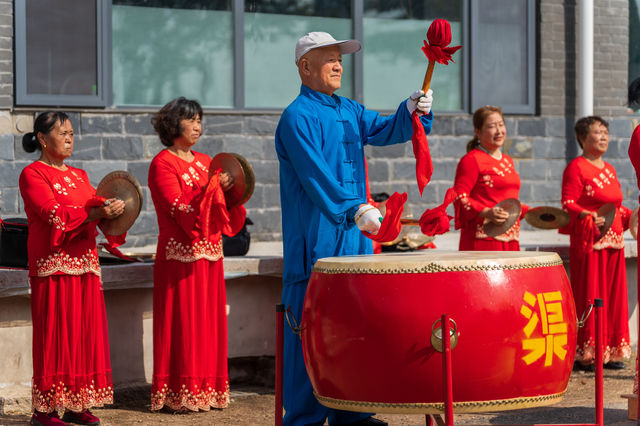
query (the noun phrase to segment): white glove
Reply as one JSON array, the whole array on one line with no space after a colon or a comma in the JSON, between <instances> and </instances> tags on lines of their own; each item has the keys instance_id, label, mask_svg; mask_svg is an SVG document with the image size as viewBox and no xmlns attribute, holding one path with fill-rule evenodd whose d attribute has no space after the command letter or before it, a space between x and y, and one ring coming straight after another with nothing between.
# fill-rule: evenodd
<instances>
[{"instance_id":1,"label":"white glove","mask_svg":"<svg viewBox=\"0 0 640 426\"><path fill-rule=\"evenodd\" d=\"M418 90L413 93L406 102L406 105L409 112L411 115L417 108L420 113L427 114L430 112L433 100L433 92L430 88L425 95L422 90Z\"/></svg>"},{"instance_id":2,"label":"white glove","mask_svg":"<svg viewBox=\"0 0 640 426\"><path fill-rule=\"evenodd\" d=\"M354 221L360 230L369 232L375 235L380 228L382 220L382 216L379 210L375 207L369 204L365 204L358 209L354 217Z\"/></svg>"}]
</instances>

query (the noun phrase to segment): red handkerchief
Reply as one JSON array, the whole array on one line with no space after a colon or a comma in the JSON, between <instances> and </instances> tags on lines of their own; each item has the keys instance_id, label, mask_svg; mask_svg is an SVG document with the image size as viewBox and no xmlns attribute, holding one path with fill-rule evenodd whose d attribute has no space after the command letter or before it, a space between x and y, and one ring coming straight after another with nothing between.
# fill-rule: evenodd
<instances>
[{"instance_id":1,"label":"red handkerchief","mask_svg":"<svg viewBox=\"0 0 640 426\"><path fill-rule=\"evenodd\" d=\"M450 230L450 220L454 218L446 213L446 208L453 202L457 194L453 187L447 190L444 201L441 205L433 209L426 209L419 221L421 230L422 233L429 236L433 236L439 234L444 234Z\"/></svg>"},{"instance_id":2,"label":"red handkerchief","mask_svg":"<svg viewBox=\"0 0 640 426\"><path fill-rule=\"evenodd\" d=\"M424 189L429 182L433 173L433 167L426 134L422 123L420 117L416 109L412 115L412 120L413 132L412 137L413 151L416 162L416 178L421 197Z\"/></svg>"},{"instance_id":3,"label":"red handkerchief","mask_svg":"<svg viewBox=\"0 0 640 426\"><path fill-rule=\"evenodd\" d=\"M379 243L394 241L399 235L401 228L400 218L402 214L405 203L407 199L407 194L405 193L400 194L395 191L386 202L386 213L378 233L374 235L370 233L361 231L363 235Z\"/></svg>"}]
</instances>

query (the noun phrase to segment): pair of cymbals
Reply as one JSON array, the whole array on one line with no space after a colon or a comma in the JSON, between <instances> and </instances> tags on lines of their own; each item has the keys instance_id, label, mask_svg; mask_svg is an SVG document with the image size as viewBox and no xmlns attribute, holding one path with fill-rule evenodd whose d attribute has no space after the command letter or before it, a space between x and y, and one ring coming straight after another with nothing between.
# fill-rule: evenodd
<instances>
[{"instance_id":1,"label":"pair of cymbals","mask_svg":"<svg viewBox=\"0 0 640 426\"><path fill-rule=\"evenodd\" d=\"M532 208L525 214L524 218L531 226L542 229L558 229L567 225L570 221L570 217L568 213L560 208L549 206L540 206L538 207Z\"/></svg>"},{"instance_id":2,"label":"pair of cymbals","mask_svg":"<svg viewBox=\"0 0 640 426\"><path fill-rule=\"evenodd\" d=\"M114 198L124 201L125 205L124 213L117 217L112 219L104 219L100 221L99 227L105 235L113 236L122 234L132 227L141 210L143 202L143 194L141 186L135 177L127 171L114 171L109 173L102 179L97 188L96 195L109 199Z\"/></svg>"},{"instance_id":3,"label":"pair of cymbals","mask_svg":"<svg viewBox=\"0 0 640 426\"><path fill-rule=\"evenodd\" d=\"M494 206L502 209L507 212L508 216L504 222L500 223L488 222L483 225L483 230L486 235L490 237L495 237L503 234L509 230L517 221L521 213L521 204L518 199L510 198L502 201Z\"/></svg>"},{"instance_id":4,"label":"pair of cymbals","mask_svg":"<svg viewBox=\"0 0 640 426\"><path fill-rule=\"evenodd\" d=\"M610 228L615 218L617 207L612 203L606 203L600 207L597 211L597 215L605 218L604 224L598 227L600 234L601 238L604 237Z\"/></svg>"},{"instance_id":5,"label":"pair of cymbals","mask_svg":"<svg viewBox=\"0 0 640 426\"><path fill-rule=\"evenodd\" d=\"M243 204L247 202L253 194L255 186L255 176L252 168L249 162L242 156L236 153L219 153L213 158L209 167L209 171L210 175L220 169L224 172L228 173L233 179L233 186L224 193L226 203L228 208Z\"/></svg>"},{"instance_id":6,"label":"pair of cymbals","mask_svg":"<svg viewBox=\"0 0 640 426\"><path fill-rule=\"evenodd\" d=\"M529 210L525 215L525 220L532 226L543 229L557 229L567 225L570 221L570 217L568 213L558 208L549 206L541 206ZM600 207L597 211L598 216L604 217L605 221L602 225L598 227L602 238L609 230L615 218L616 208L613 203L606 203Z\"/></svg>"}]
</instances>

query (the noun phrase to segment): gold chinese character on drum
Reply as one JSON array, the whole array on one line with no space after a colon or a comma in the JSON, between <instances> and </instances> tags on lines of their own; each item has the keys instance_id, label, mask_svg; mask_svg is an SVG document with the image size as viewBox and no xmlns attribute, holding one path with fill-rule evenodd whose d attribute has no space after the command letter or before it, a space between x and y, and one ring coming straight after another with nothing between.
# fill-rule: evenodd
<instances>
[{"instance_id":1,"label":"gold chinese character on drum","mask_svg":"<svg viewBox=\"0 0 640 426\"><path fill-rule=\"evenodd\" d=\"M442 356L434 346L438 339L432 339L432 330L443 314L448 314L454 323L455 335L452 339L453 409L457 413L505 410L541 406L558 402L565 392L572 368L576 349L577 319L571 288L561 260L556 253L498 252L459 252L428 251L410 253L335 257L321 259L315 264L306 294L301 327L301 335L306 365L317 399L327 407L360 412L437 414L444 412Z\"/></svg>"}]
</instances>

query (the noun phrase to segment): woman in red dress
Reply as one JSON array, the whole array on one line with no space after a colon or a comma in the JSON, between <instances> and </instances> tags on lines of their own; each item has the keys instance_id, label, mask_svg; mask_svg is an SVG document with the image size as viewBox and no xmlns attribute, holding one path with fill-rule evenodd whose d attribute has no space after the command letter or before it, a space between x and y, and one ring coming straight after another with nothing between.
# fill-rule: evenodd
<instances>
[{"instance_id":1,"label":"woman in red dress","mask_svg":"<svg viewBox=\"0 0 640 426\"><path fill-rule=\"evenodd\" d=\"M223 191L230 189L233 183L229 174L209 170L210 156L191 150L201 135L202 108L198 103L181 97L168 103L151 120L165 148L152 161L149 172L149 186L157 214L159 233L154 272L153 328L154 344L154 370L152 383L151 410L158 410L166 406L170 411L196 411L227 407L229 403L229 390L227 360L226 294L223 269L221 232L232 236L242 228L246 213L243 206L226 209Z\"/></svg>"},{"instance_id":2,"label":"woman in red dress","mask_svg":"<svg viewBox=\"0 0 640 426\"><path fill-rule=\"evenodd\" d=\"M63 425L67 422L94 425L99 424L99 419L91 414L90 407L113 403L113 392L105 307L95 238L97 234L96 227L100 219L116 217L124 212L124 202L115 199L105 200L97 197L85 171L65 164L65 160L72 154L74 139L72 125L64 112L44 112L34 122L34 131L24 135L22 142L26 152L41 150L40 158L23 169L19 179L19 185L28 221L28 244L33 340L32 425ZM65 412L61 420L58 412Z\"/></svg>"},{"instance_id":3,"label":"woman in red dress","mask_svg":"<svg viewBox=\"0 0 640 426\"><path fill-rule=\"evenodd\" d=\"M577 313L580 317L596 297L604 300L604 340L603 345L605 368L624 369L623 359L628 359L630 355L627 296L627 286L623 234L629 223L630 210L622 206L623 194L614 167L601 158L609 146L608 123L598 116L591 116L579 119L575 126L576 137L583 151L582 155L571 161L563 172L562 191L562 207L571 215L571 222L567 229L560 232L570 232L570 273ZM577 367L592 371L595 354L595 333L594 316L590 315L586 325L578 330ZM604 224L605 218L598 215L597 210L606 203L611 203L616 207L615 218L606 235L600 235L597 227Z\"/></svg>"},{"instance_id":4,"label":"woman in red dress","mask_svg":"<svg viewBox=\"0 0 640 426\"><path fill-rule=\"evenodd\" d=\"M455 228L461 229L459 250L519 251L519 220L503 234L490 238L483 230L484 223L491 222L498 224L504 223L509 213L495 205L503 200L511 198L519 199L520 179L514 167L513 159L500 151L506 138L506 128L501 108L493 106L485 106L475 111L473 118L475 137L467 144L467 153L458 163L454 185L456 196L454 201L455 211ZM528 208L523 203L521 218Z\"/></svg>"}]
</instances>

